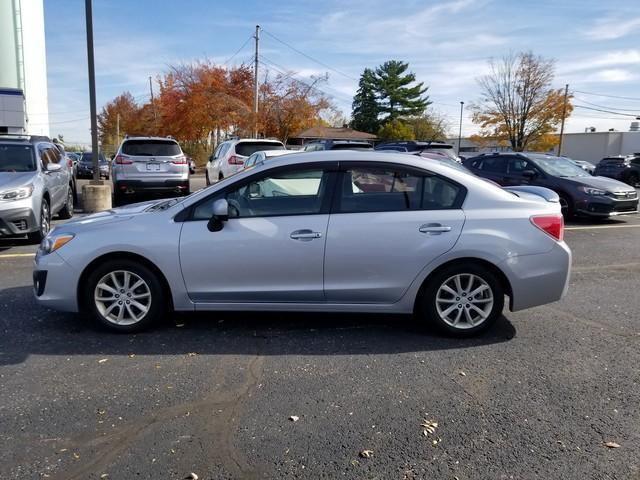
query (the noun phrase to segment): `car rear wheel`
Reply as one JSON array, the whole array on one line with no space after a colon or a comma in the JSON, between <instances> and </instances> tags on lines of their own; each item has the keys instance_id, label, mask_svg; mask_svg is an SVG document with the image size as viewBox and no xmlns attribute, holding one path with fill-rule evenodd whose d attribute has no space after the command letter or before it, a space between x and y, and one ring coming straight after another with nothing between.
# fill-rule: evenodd
<instances>
[{"instance_id":1,"label":"car rear wheel","mask_svg":"<svg viewBox=\"0 0 640 480\"><path fill-rule=\"evenodd\" d=\"M73 217L74 211L74 191L71 184L69 185L67 195L67 200L64 206L58 214L61 219L68 219Z\"/></svg>"},{"instance_id":2,"label":"car rear wheel","mask_svg":"<svg viewBox=\"0 0 640 480\"><path fill-rule=\"evenodd\" d=\"M128 333L142 330L160 318L166 302L163 296L162 285L154 272L143 264L132 260L109 261L101 265L91 273L86 284L85 297L86 304L94 319L111 330Z\"/></svg>"},{"instance_id":3,"label":"car rear wheel","mask_svg":"<svg viewBox=\"0 0 640 480\"><path fill-rule=\"evenodd\" d=\"M27 236L30 242L36 243L40 243L46 236L50 232L51 214L49 204L47 200L43 199L40 211L40 217L37 231L28 234Z\"/></svg>"},{"instance_id":4,"label":"car rear wheel","mask_svg":"<svg viewBox=\"0 0 640 480\"><path fill-rule=\"evenodd\" d=\"M424 291L423 296L422 312L433 325L443 332L457 336L468 336L476 334L490 327L496 320L502 312L504 305L504 291L496 275L488 269L479 265L456 265L443 269L432 278Z\"/></svg>"},{"instance_id":5,"label":"car rear wheel","mask_svg":"<svg viewBox=\"0 0 640 480\"><path fill-rule=\"evenodd\" d=\"M207 169L205 173L206 186L210 186L211 184L208 171Z\"/></svg>"}]
</instances>

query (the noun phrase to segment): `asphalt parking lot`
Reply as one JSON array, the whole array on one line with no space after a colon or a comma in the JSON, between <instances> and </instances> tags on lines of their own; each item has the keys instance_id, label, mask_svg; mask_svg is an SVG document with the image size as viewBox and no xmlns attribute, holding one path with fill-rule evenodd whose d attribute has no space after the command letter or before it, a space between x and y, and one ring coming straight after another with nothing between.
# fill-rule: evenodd
<instances>
[{"instance_id":1,"label":"asphalt parking lot","mask_svg":"<svg viewBox=\"0 0 640 480\"><path fill-rule=\"evenodd\" d=\"M506 312L493 329L478 338L459 340L439 336L409 318L393 316L314 314L231 314L173 315L152 331L130 336L104 332L78 315L62 314L37 307L31 295L31 265L36 247L21 241L0 240L0 438L0 479L183 479L193 472L201 479L317 478L390 479L530 479L539 478L640 479L640 218L636 215L603 222L576 221L567 226L565 238L575 254L569 294L559 303L516 313ZM433 432L423 435L423 420L438 423ZM196 177L194 189L203 186L202 177ZM373 451L368 459L359 455L364 449Z\"/></svg>"}]
</instances>

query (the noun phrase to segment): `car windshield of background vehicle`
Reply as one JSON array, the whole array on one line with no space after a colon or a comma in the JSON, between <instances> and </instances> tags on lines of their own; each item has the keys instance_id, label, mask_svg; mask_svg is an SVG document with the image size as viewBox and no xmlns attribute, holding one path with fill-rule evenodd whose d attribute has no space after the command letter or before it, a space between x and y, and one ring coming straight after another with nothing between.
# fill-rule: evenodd
<instances>
[{"instance_id":1,"label":"car windshield of background vehicle","mask_svg":"<svg viewBox=\"0 0 640 480\"><path fill-rule=\"evenodd\" d=\"M236 154L243 156L249 156L258 151L275 150L284 150L285 148L281 143L269 142L239 142L235 148Z\"/></svg>"},{"instance_id":2,"label":"car windshield of background vehicle","mask_svg":"<svg viewBox=\"0 0 640 480\"><path fill-rule=\"evenodd\" d=\"M93 153L84 153L80 161L84 164L91 164L93 163L92 154ZM99 154L99 163L101 164L105 164L108 162L107 161L103 154Z\"/></svg>"},{"instance_id":3,"label":"car windshield of background vehicle","mask_svg":"<svg viewBox=\"0 0 640 480\"><path fill-rule=\"evenodd\" d=\"M174 156L179 155L182 153L178 144L174 141L160 140L130 140L125 142L122 147L122 153L126 155L135 156Z\"/></svg>"},{"instance_id":4,"label":"car windshield of background vehicle","mask_svg":"<svg viewBox=\"0 0 640 480\"><path fill-rule=\"evenodd\" d=\"M550 157L542 155L529 155L545 172L551 175L561 177L582 177L591 176L585 170L575 164L569 159L557 157Z\"/></svg>"},{"instance_id":5,"label":"car windshield of background vehicle","mask_svg":"<svg viewBox=\"0 0 640 480\"><path fill-rule=\"evenodd\" d=\"M33 153L33 147L21 145L0 145L0 171L5 172L19 172L36 171L36 165Z\"/></svg>"}]
</instances>

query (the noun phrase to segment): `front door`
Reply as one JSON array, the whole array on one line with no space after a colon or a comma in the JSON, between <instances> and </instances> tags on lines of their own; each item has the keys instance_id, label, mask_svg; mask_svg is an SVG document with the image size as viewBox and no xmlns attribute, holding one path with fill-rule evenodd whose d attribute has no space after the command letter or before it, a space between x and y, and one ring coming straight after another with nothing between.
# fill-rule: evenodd
<instances>
[{"instance_id":1,"label":"front door","mask_svg":"<svg viewBox=\"0 0 640 480\"><path fill-rule=\"evenodd\" d=\"M298 165L268 172L235 183L197 205L190 219L183 224L180 242L180 256L182 272L190 298L196 303L237 302L324 302L323 285L323 260L328 221L328 207L331 172L320 167L300 169ZM229 219L219 232L208 231L207 223L211 215L213 202L219 198L226 198L229 204Z\"/></svg>"},{"instance_id":2,"label":"front door","mask_svg":"<svg viewBox=\"0 0 640 480\"><path fill-rule=\"evenodd\" d=\"M460 206L464 196L464 188L439 176L391 167L382 167L373 165L347 167L337 185L336 200L329 223L325 260L325 294L328 302L341 303L393 303L400 300L413 281L427 264L452 248L460 235L465 218Z\"/></svg>"}]
</instances>

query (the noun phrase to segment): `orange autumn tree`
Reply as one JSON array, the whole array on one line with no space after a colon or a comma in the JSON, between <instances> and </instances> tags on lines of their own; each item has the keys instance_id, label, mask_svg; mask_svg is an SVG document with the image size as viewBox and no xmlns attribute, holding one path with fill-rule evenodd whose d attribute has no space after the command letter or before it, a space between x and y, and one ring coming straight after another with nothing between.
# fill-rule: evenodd
<instances>
[{"instance_id":1,"label":"orange autumn tree","mask_svg":"<svg viewBox=\"0 0 640 480\"><path fill-rule=\"evenodd\" d=\"M120 127L121 139L125 134L136 135L171 135L179 141L187 154L196 157L199 164L203 163L215 144L230 136L251 136L257 124L259 136L278 138L286 142L289 137L319 122L323 111L332 107L318 87L325 77L305 83L293 79L292 74L280 75L270 80L268 72L260 86L258 119L253 113L253 69L245 65L229 68L206 61L180 65L171 67L168 72L156 78L160 91L152 104L150 100L141 104L136 104L135 99L128 93L121 95L105 105L100 113L99 130L105 152L112 153L117 146L115 119L120 112Z\"/></svg>"}]
</instances>

